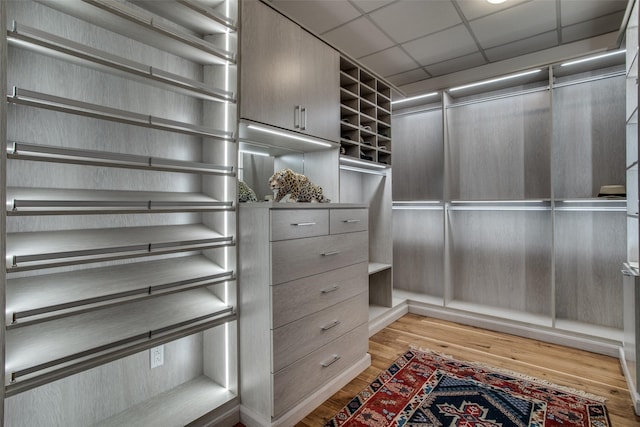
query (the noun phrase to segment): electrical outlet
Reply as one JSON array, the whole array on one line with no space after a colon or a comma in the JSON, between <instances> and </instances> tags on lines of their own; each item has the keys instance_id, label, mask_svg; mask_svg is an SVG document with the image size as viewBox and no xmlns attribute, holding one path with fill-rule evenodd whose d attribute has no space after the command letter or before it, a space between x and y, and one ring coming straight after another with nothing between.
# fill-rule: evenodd
<instances>
[{"instance_id":1,"label":"electrical outlet","mask_svg":"<svg viewBox=\"0 0 640 427\"><path fill-rule=\"evenodd\" d=\"M164 345L159 345L161 346L157 346L150 349L150 365L151 369L158 367L163 365L164 361Z\"/></svg>"}]
</instances>

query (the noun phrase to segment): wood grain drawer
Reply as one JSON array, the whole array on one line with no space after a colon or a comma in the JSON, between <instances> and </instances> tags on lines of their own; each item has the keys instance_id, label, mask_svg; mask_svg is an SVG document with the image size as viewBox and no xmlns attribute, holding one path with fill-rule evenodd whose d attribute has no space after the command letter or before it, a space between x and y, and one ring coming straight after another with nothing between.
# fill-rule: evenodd
<instances>
[{"instance_id":1,"label":"wood grain drawer","mask_svg":"<svg viewBox=\"0 0 640 427\"><path fill-rule=\"evenodd\" d=\"M271 287L272 321L271 327L274 329L321 310L352 297L368 289L368 262L362 262L357 264L308 277L284 283Z\"/></svg>"},{"instance_id":2,"label":"wood grain drawer","mask_svg":"<svg viewBox=\"0 0 640 427\"><path fill-rule=\"evenodd\" d=\"M272 331L272 372L276 372L282 369L308 354L368 321L368 293L362 293L333 306L276 329Z\"/></svg>"},{"instance_id":3,"label":"wood grain drawer","mask_svg":"<svg viewBox=\"0 0 640 427\"><path fill-rule=\"evenodd\" d=\"M285 209L283 210L271 210L271 241L294 239L325 235L329 234L329 209Z\"/></svg>"},{"instance_id":4,"label":"wood grain drawer","mask_svg":"<svg viewBox=\"0 0 640 427\"><path fill-rule=\"evenodd\" d=\"M272 416L277 417L303 399L308 395L352 365L366 354L368 350L368 325L366 323L315 351L272 376L273 398Z\"/></svg>"},{"instance_id":5,"label":"wood grain drawer","mask_svg":"<svg viewBox=\"0 0 640 427\"><path fill-rule=\"evenodd\" d=\"M342 235L333 235L273 242L271 244L272 272L272 284L282 283L365 261L368 261L368 232L362 232L348 233L348 236Z\"/></svg>"},{"instance_id":6,"label":"wood grain drawer","mask_svg":"<svg viewBox=\"0 0 640 427\"><path fill-rule=\"evenodd\" d=\"M368 229L368 209L331 209L329 214L330 234L336 234L360 231L364 231Z\"/></svg>"}]
</instances>

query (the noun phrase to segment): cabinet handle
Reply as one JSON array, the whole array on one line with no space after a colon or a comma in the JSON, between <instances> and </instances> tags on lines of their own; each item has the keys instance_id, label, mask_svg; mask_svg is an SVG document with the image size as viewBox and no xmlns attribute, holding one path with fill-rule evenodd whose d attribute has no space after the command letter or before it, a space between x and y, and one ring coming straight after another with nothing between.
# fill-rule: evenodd
<instances>
[{"instance_id":1,"label":"cabinet handle","mask_svg":"<svg viewBox=\"0 0 640 427\"><path fill-rule=\"evenodd\" d=\"M322 253L322 256L331 256L336 255L340 253L340 251L330 251Z\"/></svg>"},{"instance_id":2,"label":"cabinet handle","mask_svg":"<svg viewBox=\"0 0 640 427\"><path fill-rule=\"evenodd\" d=\"M300 115L301 105L296 105L294 108L294 128L297 129L301 128L301 124Z\"/></svg>"},{"instance_id":3,"label":"cabinet handle","mask_svg":"<svg viewBox=\"0 0 640 427\"><path fill-rule=\"evenodd\" d=\"M337 361L342 357L340 356L336 354L335 353L330 361L322 362L321 365L323 367L328 367Z\"/></svg>"},{"instance_id":4,"label":"cabinet handle","mask_svg":"<svg viewBox=\"0 0 640 427\"><path fill-rule=\"evenodd\" d=\"M324 294L330 293L338 290L339 288L339 286L337 285L332 286L332 287L321 290L321 293Z\"/></svg>"},{"instance_id":5,"label":"cabinet handle","mask_svg":"<svg viewBox=\"0 0 640 427\"><path fill-rule=\"evenodd\" d=\"M300 123L301 121L301 128L302 130L306 130L307 126L307 111L306 107L304 107L300 106L301 118Z\"/></svg>"},{"instance_id":6,"label":"cabinet handle","mask_svg":"<svg viewBox=\"0 0 640 427\"><path fill-rule=\"evenodd\" d=\"M302 223L293 223L290 225L295 226L311 226L316 225L316 222L304 222Z\"/></svg>"},{"instance_id":7,"label":"cabinet handle","mask_svg":"<svg viewBox=\"0 0 640 427\"><path fill-rule=\"evenodd\" d=\"M341 324L342 323L338 320L335 320L330 323L322 327L322 331L326 331Z\"/></svg>"},{"instance_id":8,"label":"cabinet handle","mask_svg":"<svg viewBox=\"0 0 640 427\"><path fill-rule=\"evenodd\" d=\"M348 220L343 220L344 223L357 223L361 221L358 219L346 219Z\"/></svg>"}]
</instances>

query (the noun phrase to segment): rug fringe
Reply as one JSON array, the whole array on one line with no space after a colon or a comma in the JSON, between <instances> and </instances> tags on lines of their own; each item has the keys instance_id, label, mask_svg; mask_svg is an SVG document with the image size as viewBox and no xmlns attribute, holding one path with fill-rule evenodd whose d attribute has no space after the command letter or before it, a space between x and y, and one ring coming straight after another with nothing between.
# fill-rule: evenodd
<instances>
[{"instance_id":1,"label":"rug fringe","mask_svg":"<svg viewBox=\"0 0 640 427\"><path fill-rule=\"evenodd\" d=\"M443 353L429 349L427 349L411 344L408 348L413 351L417 351L428 354L433 354L443 358L454 360L458 360L467 364L481 368L494 371L520 379L553 388L564 392L573 394L605 404L606 398L581 390L572 388L572 387L560 385L543 379L524 374L504 368L494 366L486 363L461 360L448 354Z\"/></svg>"}]
</instances>

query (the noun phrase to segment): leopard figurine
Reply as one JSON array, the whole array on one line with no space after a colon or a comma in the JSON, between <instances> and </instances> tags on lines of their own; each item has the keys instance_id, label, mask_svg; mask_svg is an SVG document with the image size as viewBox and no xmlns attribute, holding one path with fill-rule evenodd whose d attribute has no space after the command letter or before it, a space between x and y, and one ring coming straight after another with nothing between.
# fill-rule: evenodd
<instances>
[{"instance_id":1,"label":"leopard figurine","mask_svg":"<svg viewBox=\"0 0 640 427\"><path fill-rule=\"evenodd\" d=\"M331 201L328 198L324 197L322 188L312 183L305 175L297 173L290 169L286 168L274 173L269 180L269 184L272 190L279 190L274 198L274 202L279 202L288 194L290 194L289 202L315 202L326 203Z\"/></svg>"},{"instance_id":2,"label":"leopard figurine","mask_svg":"<svg viewBox=\"0 0 640 427\"><path fill-rule=\"evenodd\" d=\"M254 191L243 181L239 180L238 196L239 202L257 202L257 197Z\"/></svg>"}]
</instances>

